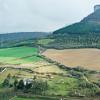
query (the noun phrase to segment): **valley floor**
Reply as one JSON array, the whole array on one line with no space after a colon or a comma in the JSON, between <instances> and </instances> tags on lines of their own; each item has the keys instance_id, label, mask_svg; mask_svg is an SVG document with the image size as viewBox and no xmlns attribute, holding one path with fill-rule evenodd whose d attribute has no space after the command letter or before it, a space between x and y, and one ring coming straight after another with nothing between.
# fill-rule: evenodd
<instances>
[{"instance_id":1,"label":"valley floor","mask_svg":"<svg viewBox=\"0 0 100 100\"><path fill-rule=\"evenodd\" d=\"M48 97L56 96L60 97L64 96L65 97L80 96L84 97L85 96L92 95L96 95L100 89L99 83L100 81L100 72L96 71L87 70L80 68L73 69L74 65L75 64L78 66L82 66L82 64L86 62L87 65L87 61L89 65L89 61L97 66L98 65L100 64L99 59L100 61L99 57L100 51L97 49L78 49L72 50L74 49L62 50L57 50L51 49L44 52L42 56L38 53L38 49L30 47L18 47L16 48L0 49L0 97L2 97L1 93L13 88L15 77L18 81L26 79L30 79L34 80L34 76L37 78L35 79L41 81L39 80L47 81L48 85L48 89L45 91L45 95L43 96L50 96ZM23 97L17 96L19 97L12 98L11 100L48 100L46 99L37 97L29 97L29 99L25 97L21 98ZM5 79L7 78L10 77L9 80L9 82L12 86L12 88L8 87L6 88L2 85ZM70 64L71 68L72 69L67 68L62 64L68 64L68 62L73 65L72 67ZM93 69L94 68L90 63L89 67L85 66L83 67L86 68ZM50 98L49 100L59 100L59 98L57 99ZM91 87L95 92L91 93ZM20 90L20 91L23 95L23 91ZM67 98L63 100L70 100L68 99ZM74 98L74 100L79 100L75 98ZM95 69L99 68L100 67L96 67ZM91 57L91 61L89 60ZM95 100L99 100L98 98ZM31 55L31 59L30 57Z\"/></svg>"}]
</instances>

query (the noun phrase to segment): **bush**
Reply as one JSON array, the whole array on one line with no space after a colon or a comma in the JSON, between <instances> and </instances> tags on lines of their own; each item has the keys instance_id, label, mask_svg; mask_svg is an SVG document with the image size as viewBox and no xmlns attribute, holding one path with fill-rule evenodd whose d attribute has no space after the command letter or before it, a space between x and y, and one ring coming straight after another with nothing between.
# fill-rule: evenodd
<instances>
[{"instance_id":1,"label":"bush","mask_svg":"<svg viewBox=\"0 0 100 100\"><path fill-rule=\"evenodd\" d=\"M4 88L5 87L9 87L10 85L9 79L7 77L2 84Z\"/></svg>"},{"instance_id":2,"label":"bush","mask_svg":"<svg viewBox=\"0 0 100 100\"><path fill-rule=\"evenodd\" d=\"M18 89L23 90L25 86L24 87L24 83L23 80L20 80L17 87Z\"/></svg>"}]
</instances>

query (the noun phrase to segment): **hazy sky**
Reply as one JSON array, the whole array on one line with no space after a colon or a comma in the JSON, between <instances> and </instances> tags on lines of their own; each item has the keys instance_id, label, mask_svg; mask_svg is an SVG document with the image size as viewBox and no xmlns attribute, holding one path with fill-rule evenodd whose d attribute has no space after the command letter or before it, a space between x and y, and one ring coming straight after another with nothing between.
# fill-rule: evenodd
<instances>
[{"instance_id":1,"label":"hazy sky","mask_svg":"<svg viewBox=\"0 0 100 100\"><path fill-rule=\"evenodd\" d=\"M83 17L87 16L89 13L93 12L93 6L96 4L100 4L100 0L0 0L0 33L10 32L29 31L53 31L57 29L66 25L68 25L72 23L80 21Z\"/></svg>"}]
</instances>

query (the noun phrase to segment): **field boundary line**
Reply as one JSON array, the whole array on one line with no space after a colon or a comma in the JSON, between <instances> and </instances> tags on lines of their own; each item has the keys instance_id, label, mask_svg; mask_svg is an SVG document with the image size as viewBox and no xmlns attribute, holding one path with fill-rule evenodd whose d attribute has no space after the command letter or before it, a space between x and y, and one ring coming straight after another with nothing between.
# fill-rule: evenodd
<instances>
[{"instance_id":1,"label":"field boundary line","mask_svg":"<svg viewBox=\"0 0 100 100\"><path fill-rule=\"evenodd\" d=\"M5 67L2 71L1 73L0 71L0 75L1 74L6 70L8 69L6 68Z\"/></svg>"}]
</instances>

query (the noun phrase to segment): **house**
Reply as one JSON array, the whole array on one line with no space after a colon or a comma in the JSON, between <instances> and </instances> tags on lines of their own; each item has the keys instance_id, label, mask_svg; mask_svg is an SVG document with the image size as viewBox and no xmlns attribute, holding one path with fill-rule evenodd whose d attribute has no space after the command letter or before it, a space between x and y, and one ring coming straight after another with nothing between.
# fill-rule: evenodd
<instances>
[{"instance_id":1,"label":"house","mask_svg":"<svg viewBox=\"0 0 100 100\"><path fill-rule=\"evenodd\" d=\"M31 84L33 81L33 79L23 79L24 85L29 84Z\"/></svg>"}]
</instances>

